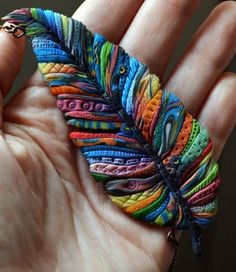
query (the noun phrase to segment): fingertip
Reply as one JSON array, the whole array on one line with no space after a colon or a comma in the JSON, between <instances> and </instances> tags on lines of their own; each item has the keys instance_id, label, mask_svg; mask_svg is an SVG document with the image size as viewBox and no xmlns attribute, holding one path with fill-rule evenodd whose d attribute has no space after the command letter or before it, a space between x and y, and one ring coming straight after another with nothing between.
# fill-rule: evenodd
<instances>
[{"instance_id":1,"label":"fingertip","mask_svg":"<svg viewBox=\"0 0 236 272\"><path fill-rule=\"evenodd\" d=\"M1 74L0 83L0 88L4 97L6 94L10 89L14 81L16 76L20 70L24 54L25 44L25 38L23 37L19 38L15 38L11 33L7 33L3 30L1 30L0 33L0 76Z\"/></svg>"}]
</instances>

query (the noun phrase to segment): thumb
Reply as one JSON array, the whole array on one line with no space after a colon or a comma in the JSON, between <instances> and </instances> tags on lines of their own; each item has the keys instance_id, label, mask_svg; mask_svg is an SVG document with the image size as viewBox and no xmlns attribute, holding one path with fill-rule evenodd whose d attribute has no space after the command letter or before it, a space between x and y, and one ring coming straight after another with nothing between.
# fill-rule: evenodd
<instances>
[{"instance_id":1,"label":"thumb","mask_svg":"<svg viewBox=\"0 0 236 272\"><path fill-rule=\"evenodd\" d=\"M11 33L7 33L3 30L1 30L0 33L0 126L1 128L2 121L3 99L3 97L7 94L11 87L19 71L21 66L24 53L25 41L25 39L23 38L18 39L14 37Z\"/></svg>"}]
</instances>

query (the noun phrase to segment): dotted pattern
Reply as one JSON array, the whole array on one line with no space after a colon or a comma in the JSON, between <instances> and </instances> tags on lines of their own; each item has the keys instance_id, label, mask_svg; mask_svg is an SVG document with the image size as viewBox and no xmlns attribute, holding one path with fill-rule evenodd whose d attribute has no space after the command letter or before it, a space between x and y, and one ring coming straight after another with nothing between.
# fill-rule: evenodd
<instances>
[{"instance_id":1,"label":"dotted pattern","mask_svg":"<svg viewBox=\"0 0 236 272\"><path fill-rule=\"evenodd\" d=\"M113 202L125 212L139 219L162 226L178 229L191 229L193 236L193 248L196 255L201 255L201 228L205 227L213 221L217 208L217 195L220 182L218 166L212 159L212 144L205 128L187 112L180 100L174 93L162 90L159 79L156 75L150 74L147 66L128 54L120 47L111 43L98 33L91 33L83 24L65 16L52 11L33 8L18 10L5 17L7 21L15 23L23 27L32 44L34 52L37 58L39 68L53 95L57 96L57 107L62 111L68 124L71 128L70 137L75 146L79 147L88 161L91 173L96 181L104 183L104 188Z\"/></svg>"}]
</instances>

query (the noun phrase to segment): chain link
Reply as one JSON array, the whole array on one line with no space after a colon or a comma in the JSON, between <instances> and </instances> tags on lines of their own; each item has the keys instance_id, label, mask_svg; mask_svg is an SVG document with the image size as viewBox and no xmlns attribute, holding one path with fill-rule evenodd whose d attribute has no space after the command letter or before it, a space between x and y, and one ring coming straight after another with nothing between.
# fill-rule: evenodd
<instances>
[{"instance_id":1,"label":"chain link","mask_svg":"<svg viewBox=\"0 0 236 272\"><path fill-rule=\"evenodd\" d=\"M8 33L12 33L15 38L20 38L25 35L25 31L24 28L23 28L18 25L11 23L7 22L2 25L0 25L0 30L3 30Z\"/></svg>"}]
</instances>

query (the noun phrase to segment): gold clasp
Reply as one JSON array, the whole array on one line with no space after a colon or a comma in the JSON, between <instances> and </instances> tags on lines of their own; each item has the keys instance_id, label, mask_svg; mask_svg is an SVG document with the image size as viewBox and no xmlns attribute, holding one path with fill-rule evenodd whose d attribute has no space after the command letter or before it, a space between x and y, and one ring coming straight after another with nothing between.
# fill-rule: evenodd
<instances>
[{"instance_id":1,"label":"gold clasp","mask_svg":"<svg viewBox=\"0 0 236 272\"><path fill-rule=\"evenodd\" d=\"M0 29L2 29L6 32L8 33L12 33L15 38L20 38L25 35L25 31L24 28L20 27L20 26L13 23L7 22L5 22L1 27L0 25Z\"/></svg>"}]
</instances>

